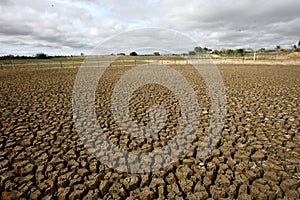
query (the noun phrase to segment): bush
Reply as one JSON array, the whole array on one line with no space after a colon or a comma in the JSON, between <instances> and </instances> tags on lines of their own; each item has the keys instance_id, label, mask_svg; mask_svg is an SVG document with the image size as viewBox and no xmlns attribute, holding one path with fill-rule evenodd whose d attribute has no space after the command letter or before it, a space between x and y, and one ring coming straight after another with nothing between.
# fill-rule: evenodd
<instances>
[{"instance_id":1,"label":"bush","mask_svg":"<svg viewBox=\"0 0 300 200\"><path fill-rule=\"evenodd\" d=\"M194 50L195 54L198 53L202 53L203 51L202 47L195 47Z\"/></svg>"},{"instance_id":2,"label":"bush","mask_svg":"<svg viewBox=\"0 0 300 200\"><path fill-rule=\"evenodd\" d=\"M196 55L195 51L190 51L189 50L188 55Z\"/></svg>"},{"instance_id":3,"label":"bush","mask_svg":"<svg viewBox=\"0 0 300 200\"><path fill-rule=\"evenodd\" d=\"M234 53L235 52L231 49L227 49L226 51L226 55L227 53L229 55Z\"/></svg>"},{"instance_id":4,"label":"bush","mask_svg":"<svg viewBox=\"0 0 300 200\"><path fill-rule=\"evenodd\" d=\"M132 52L131 51L130 56L136 56L139 55L135 52Z\"/></svg>"},{"instance_id":5,"label":"bush","mask_svg":"<svg viewBox=\"0 0 300 200\"><path fill-rule=\"evenodd\" d=\"M237 49L237 53L242 54L244 53L244 49Z\"/></svg>"},{"instance_id":6,"label":"bush","mask_svg":"<svg viewBox=\"0 0 300 200\"><path fill-rule=\"evenodd\" d=\"M214 49L213 54L219 55L220 53L220 51L219 50L215 50Z\"/></svg>"},{"instance_id":7,"label":"bush","mask_svg":"<svg viewBox=\"0 0 300 200\"><path fill-rule=\"evenodd\" d=\"M48 57L46 54L42 53L37 53L35 56L35 58L40 59L47 59Z\"/></svg>"},{"instance_id":8,"label":"bush","mask_svg":"<svg viewBox=\"0 0 300 200\"><path fill-rule=\"evenodd\" d=\"M237 49L236 51L239 55L244 56L245 54L245 50L243 49Z\"/></svg>"}]
</instances>

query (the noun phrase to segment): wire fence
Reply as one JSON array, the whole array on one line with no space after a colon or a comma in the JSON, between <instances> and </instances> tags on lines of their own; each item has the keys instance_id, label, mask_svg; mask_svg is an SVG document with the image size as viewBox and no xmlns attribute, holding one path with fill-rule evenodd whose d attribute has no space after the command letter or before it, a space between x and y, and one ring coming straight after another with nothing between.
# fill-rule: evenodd
<instances>
[{"instance_id":1,"label":"wire fence","mask_svg":"<svg viewBox=\"0 0 300 200\"><path fill-rule=\"evenodd\" d=\"M253 64L264 65L262 64L270 65L274 65L278 64L285 65L300 65L300 58L288 59L280 59L275 56L269 57L258 57L260 56L252 57L216 57L213 58L209 57L188 57L188 60L184 57L171 57L157 57L153 58L149 57L145 57L141 58L137 57L133 58L134 57L119 58L113 62L113 65L118 66L135 66L141 64L146 64L155 63L171 65L199 64L211 63L220 64ZM24 60L20 59L16 59L0 60L0 69L23 68L77 68L81 66L85 62L85 58L75 58L66 57L68 58L52 59L41 59L43 60L35 59L28 59ZM95 59L94 63L89 60L90 64L96 66L102 61Z\"/></svg>"}]
</instances>

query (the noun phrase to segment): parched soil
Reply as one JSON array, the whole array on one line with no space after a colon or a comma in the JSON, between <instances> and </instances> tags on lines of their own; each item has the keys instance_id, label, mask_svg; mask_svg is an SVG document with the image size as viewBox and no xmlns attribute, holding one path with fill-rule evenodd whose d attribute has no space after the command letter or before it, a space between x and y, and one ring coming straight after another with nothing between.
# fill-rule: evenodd
<instances>
[{"instance_id":1,"label":"parched soil","mask_svg":"<svg viewBox=\"0 0 300 200\"><path fill-rule=\"evenodd\" d=\"M272 65L218 65L225 85L227 102L225 124L219 141L210 155L199 159L198 151L207 132L211 118L210 99L205 83L191 66L177 65L173 67L186 77L198 96L200 108L200 122L196 140L187 154L165 168L154 172L139 174L121 172L106 166L91 155L85 148L77 132L72 117L72 90L78 69L74 68L48 69L27 68L0 69L0 199L179 199L300 199L300 66ZM111 142L129 151L139 151L144 152L163 147L176 133L176 126L180 119L178 100L171 91L158 85L146 85L132 95L130 106L131 117L140 125L145 125L150 121L146 111L152 104L159 103L166 107L168 118L167 125L157 134L150 138L142 140L128 136L117 127L110 111L110 96L117 81L130 67L110 67L99 81L99 86L96 92L95 108L99 122Z\"/></svg>"}]
</instances>

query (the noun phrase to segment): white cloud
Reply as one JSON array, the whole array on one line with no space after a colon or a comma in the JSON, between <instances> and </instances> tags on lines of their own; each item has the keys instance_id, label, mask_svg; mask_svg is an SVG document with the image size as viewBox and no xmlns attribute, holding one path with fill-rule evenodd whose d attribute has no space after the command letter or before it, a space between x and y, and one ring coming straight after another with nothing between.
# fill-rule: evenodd
<instances>
[{"instance_id":1,"label":"white cloud","mask_svg":"<svg viewBox=\"0 0 300 200\"><path fill-rule=\"evenodd\" d=\"M243 0L239 1L229 0L214 0L210 1L200 0L185 1L181 0L136 0L132 1L102 0L88 0L84 1L58 0L41 1L35 0L2 0L0 7L1 18L0 23L0 45L2 49L0 54L23 54L37 50L46 52L70 54L81 52L89 53L98 43L113 35L126 31L138 28L153 27L167 28L180 31L198 41L199 45L214 48L235 48L246 47L259 48L263 47L273 48L277 45L284 47L289 47L300 39L300 18L299 14L300 0ZM156 35L144 36L136 36L135 41L144 40L150 44L160 38Z\"/></svg>"}]
</instances>

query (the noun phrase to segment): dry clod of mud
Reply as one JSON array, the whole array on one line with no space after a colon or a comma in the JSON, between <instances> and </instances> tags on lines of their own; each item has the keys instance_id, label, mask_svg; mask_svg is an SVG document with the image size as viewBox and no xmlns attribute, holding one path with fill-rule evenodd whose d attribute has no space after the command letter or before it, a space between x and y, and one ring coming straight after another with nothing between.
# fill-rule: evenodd
<instances>
[{"instance_id":1,"label":"dry clod of mud","mask_svg":"<svg viewBox=\"0 0 300 200\"><path fill-rule=\"evenodd\" d=\"M224 82L227 98L227 110L224 127L220 136L220 140L209 155L200 159L198 150L208 130L211 117L209 93L204 81L191 66L183 65L171 66L184 75L198 96L198 102L200 106L200 122L197 137L188 153L177 161L164 169L150 173L134 174L118 171L106 166L91 155L85 148L72 120L72 91L78 68L59 69L17 68L0 69L0 199L129 199L263 199L300 199L300 66L236 65L222 65L218 66ZM168 118L165 127L151 138L144 139L134 138L120 130L110 111L111 105L110 98L114 87L119 79L130 67L110 67L105 72L99 83L96 93L95 108L100 125L111 142L129 151L140 152L148 152L163 147L175 136L180 118L180 108L177 97L167 88L155 84L145 85L133 94L130 103L130 116L137 124L142 125L149 123L148 108L157 103L165 106ZM163 162L163 158L156 158L152 164L159 165ZM109 159L112 155L102 151L103 159Z\"/></svg>"}]
</instances>

